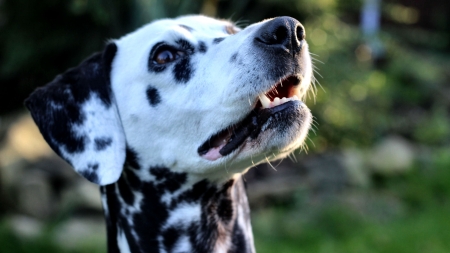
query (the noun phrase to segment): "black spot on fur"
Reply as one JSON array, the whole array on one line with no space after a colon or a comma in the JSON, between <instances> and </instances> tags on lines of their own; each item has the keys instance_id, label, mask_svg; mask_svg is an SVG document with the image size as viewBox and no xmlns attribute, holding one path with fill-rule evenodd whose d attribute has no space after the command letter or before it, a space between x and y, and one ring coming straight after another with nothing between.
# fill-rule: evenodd
<instances>
[{"instance_id":1,"label":"black spot on fur","mask_svg":"<svg viewBox=\"0 0 450 253\"><path fill-rule=\"evenodd\" d=\"M159 93L157 89L150 86L149 85L146 92L148 101L151 106L155 106L161 102L161 99Z\"/></svg>"},{"instance_id":2,"label":"black spot on fur","mask_svg":"<svg viewBox=\"0 0 450 253\"><path fill-rule=\"evenodd\" d=\"M205 43L206 42L201 41L199 42L198 51L201 53L206 53L207 49L207 47Z\"/></svg>"},{"instance_id":3,"label":"black spot on fur","mask_svg":"<svg viewBox=\"0 0 450 253\"><path fill-rule=\"evenodd\" d=\"M236 219L233 229L232 234L232 239L231 241L233 246L232 247L227 253L245 253L247 252L245 235L244 234L241 227L240 228Z\"/></svg>"},{"instance_id":4,"label":"black spot on fur","mask_svg":"<svg viewBox=\"0 0 450 253\"><path fill-rule=\"evenodd\" d=\"M136 191L140 190L142 183L141 181L135 173L134 170L125 169L123 172L125 177L126 177L128 183L132 189Z\"/></svg>"},{"instance_id":5,"label":"black spot on fur","mask_svg":"<svg viewBox=\"0 0 450 253\"><path fill-rule=\"evenodd\" d=\"M139 247L135 239L134 235L131 234L131 227L128 221L127 217L122 216L121 211L121 205L116 194L115 190L116 184L109 184L100 188L105 188L101 191L106 197L109 212L106 217L107 231L107 235L108 253L120 253L118 246L117 238L118 232L124 233L128 243L131 252L142 252ZM158 252L156 251L147 251L150 252Z\"/></svg>"},{"instance_id":6,"label":"black spot on fur","mask_svg":"<svg viewBox=\"0 0 450 253\"><path fill-rule=\"evenodd\" d=\"M173 70L174 76L176 81L184 83L188 82L190 80L192 73L192 66L189 58L183 58L176 64Z\"/></svg>"},{"instance_id":7,"label":"black spot on fur","mask_svg":"<svg viewBox=\"0 0 450 253\"><path fill-rule=\"evenodd\" d=\"M88 169L91 170L95 171L99 168L99 164L97 163L92 163L94 164L89 163L88 165Z\"/></svg>"},{"instance_id":8,"label":"black spot on fur","mask_svg":"<svg viewBox=\"0 0 450 253\"><path fill-rule=\"evenodd\" d=\"M191 77L193 72L193 68L192 64L190 60L190 56L195 52L195 48L194 47L191 43L184 39L180 39L176 41L176 43L180 49L184 51L186 55L182 58L179 59L176 63L173 69L173 73L176 81L180 82L185 83L189 81Z\"/></svg>"},{"instance_id":9,"label":"black spot on fur","mask_svg":"<svg viewBox=\"0 0 450 253\"><path fill-rule=\"evenodd\" d=\"M174 246L178 239L179 239L181 230L180 228L171 227L162 232L163 239L163 243L167 252L172 252Z\"/></svg>"},{"instance_id":10,"label":"black spot on fur","mask_svg":"<svg viewBox=\"0 0 450 253\"><path fill-rule=\"evenodd\" d=\"M184 192L178 196L178 198L172 200L170 207L171 209L175 208L178 204L182 202L193 203L200 201L201 197L208 191L208 189L212 188L213 190L216 189L215 186L210 185L210 184L207 180L203 180L193 185L192 189Z\"/></svg>"},{"instance_id":11,"label":"black spot on fur","mask_svg":"<svg viewBox=\"0 0 450 253\"><path fill-rule=\"evenodd\" d=\"M110 75L112 66L112 62L116 54L118 49L116 44L114 43L109 43L106 47L103 53L103 58L102 56L104 69L103 73L106 83L110 84ZM107 99L108 99L108 103L110 103L110 99L109 92L108 94L104 94L106 100Z\"/></svg>"},{"instance_id":12,"label":"black spot on fur","mask_svg":"<svg viewBox=\"0 0 450 253\"><path fill-rule=\"evenodd\" d=\"M222 221L227 224L232 218L234 213L233 202L231 196L231 190L234 184L234 180L229 180L221 189L213 194L207 203L203 203L206 208L207 212L210 212L212 216L217 216Z\"/></svg>"},{"instance_id":13,"label":"black spot on fur","mask_svg":"<svg viewBox=\"0 0 450 253\"><path fill-rule=\"evenodd\" d=\"M221 38L217 38L213 39L213 44L217 44L221 42L226 38L224 37L219 37Z\"/></svg>"},{"instance_id":14,"label":"black spot on fur","mask_svg":"<svg viewBox=\"0 0 450 253\"><path fill-rule=\"evenodd\" d=\"M124 174L122 174L117 183L118 185L118 190L122 198L128 205L132 205L134 202L134 195L127 181L127 176Z\"/></svg>"},{"instance_id":15,"label":"black spot on fur","mask_svg":"<svg viewBox=\"0 0 450 253\"><path fill-rule=\"evenodd\" d=\"M186 173L171 172L169 169L165 168L153 167L154 168L150 168L150 173L155 176L157 181L158 181L157 188L162 192L166 190L167 190L172 193L177 190L186 182L187 178L187 177Z\"/></svg>"},{"instance_id":16,"label":"black spot on fur","mask_svg":"<svg viewBox=\"0 0 450 253\"><path fill-rule=\"evenodd\" d=\"M129 167L133 169L139 170L140 168L139 161L138 163L138 158L137 154L131 147L127 146L126 148L126 152L125 167Z\"/></svg>"},{"instance_id":17,"label":"black spot on fur","mask_svg":"<svg viewBox=\"0 0 450 253\"><path fill-rule=\"evenodd\" d=\"M188 41L184 39L179 39L174 42L179 46L179 47L189 55L193 54L195 50L194 46Z\"/></svg>"},{"instance_id":18,"label":"black spot on fur","mask_svg":"<svg viewBox=\"0 0 450 253\"><path fill-rule=\"evenodd\" d=\"M117 47L113 42L106 47L103 53L96 53L84 61L77 67L68 70L62 74L57 76L52 82L41 88L36 89L25 102L26 107L29 109L34 120L38 126L44 138L56 153L62 156L61 148L70 153L79 153L84 151L89 136L79 134L73 130L73 125L82 125L86 117L82 111L81 105L89 99L92 95L96 95L108 109L111 104L110 72L112 61L117 51Z\"/></svg>"},{"instance_id":19,"label":"black spot on fur","mask_svg":"<svg viewBox=\"0 0 450 253\"><path fill-rule=\"evenodd\" d=\"M200 224L196 223L191 223L188 229L189 240L191 244L193 249L195 250L194 252L204 253L213 252L214 246L216 245L209 243L205 243L205 241L208 242L214 242L217 240L218 234L216 230L213 230L203 225L206 225L203 220L203 216ZM205 235L205 238L201 241L198 240L200 231L203 231Z\"/></svg>"},{"instance_id":20,"label":"black spot on fur","mask_svg":"<svg viewBox=\"0 0 450 253\"><path fill-rule=\"evenodd\" d=\"M100 151L104 150L112 144L112 138L108 137L103 137L101 138L95 138L94 141L95 145L95 149L96 151Z\"/></svg>"},{"instance_id":21,"label":"black spot on fur","mask_svg":"<svg viewBox=\"0 0 450 253\"><path fill-rule=\"evenodd\" d=\"M111 185L101 186L100 191L103 196L101 198L106 198L107 206L105 209L105 213L107 229L107 252L116 253L121 253L118 247L117 236L117 223L119 218L117 214L118 214L117 210L120 210L120 205L118 201L117 197L115 193L115 184L109 184Z\"/></svg>"},{"instance_id":22,"label":"black spot on fur","mask_svg":"<svg viewBox=\"0 0 450 253\"><path fill-rule=\"evenodd\" d=\"M141 192L144 197L141 202L141 206L140 207L141 213L136 213L133 217L134 228L139 238L138 244L142 250L137 252L159 252L159 243L157 238L161 233L162 226L168 217L168 208L161 200L162 193L158 190L153 182L146 182L142 184Z\"/></svg>"},{"instance_id":23,"label":"black spot on fur","mask_svg":"<svg viewBox=\"0 0 450 253\"><path fill-rule=\"evenodd\" d=\"M179 26L185 29L190 32L192 32L194 29L193 28L186 25L180 24Z\"/></svg>"},{"instance_id":24,"label":"black spot on fur","mask_svg":"<svg viewBox=\"0 0 450 253\"><path fill-rule=\"evenodd\" d=\"M230 58L230 62L232 63L236 61L237 59L238 53L234 53Z\"/></svg>"},{"instance_id":25,"label":"black spot on fur","mask_svg":"<svg viewBox=\"0 0 450 253\"><path fill-rule=\"evenodd\" d=\"M219 202L217 208L217 213L218 217L226 223L228 223L232 218L234 209L233 208L233 204L231 198L222 198Z\"/></svg>"},{"instance_id":26,"label":"black spot on fur","mask_svg":"<svg viewBox=\"0 0 450 253\"><path fill-rule=\"evenodd\" d=\"M218 211L221 200L226 199L231 200L231 191L235 181L231 180L228 182L219 190L216 186L209 183L204 179L193 186L192 190L185 192L181 198L186 201L192 201L196 202L200 201L200 205L202 209L200 223L191 223L188 229L189 240L196 252L212 252L215 245L214 243L204 243L205 241L210 242L215 242L219 239L218 223L222 223L223 226L229 226L229 217L233 217L233 208L228 208L228 203L232 205L232 202L221 203L227 205L227 208L221 207L220 215ZM199 237L203 239L200 242L198 239Z\"/></svg>"},{"instance_id":27,"label":"black spot on fur","mask_svg":"<svg viewBox=\"0 0 450 253\"><path fill-rule=\"evenodd\" d=\"M95 171L91 170L87 169L89 170L80 171L79 173L88 180L93 183L99 184L97 183L99 183L99 179L97 173Z\"/></svg>"}]
</instances>

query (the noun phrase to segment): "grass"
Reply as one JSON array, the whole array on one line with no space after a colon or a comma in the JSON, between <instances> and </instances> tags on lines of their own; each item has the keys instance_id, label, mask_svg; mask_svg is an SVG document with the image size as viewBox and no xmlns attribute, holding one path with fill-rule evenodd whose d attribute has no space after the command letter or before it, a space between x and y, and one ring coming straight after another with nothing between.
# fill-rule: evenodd
<instances>
[{"instance_id":1,"label":"grass","mask_svg":"<svg viewBox=\"0 0 450 253\"><path fill-rule=\"evenodd\" d=\"M19 238L10 228L7 221L0 222L0 253L102 253L106 252L105 245L98 245L98 243L92 241L88 241L74 247L64 247L64 242L58 244L52 239L54 236L54 231L48 226L40 236L33 238Z\"/></svg>"},{"instance_id":2,"label":"grass","mask_svg":"<svg viewBox=\"0 0 450 253\"><path fill-rule=\"evenodd\" d=\"M450 151L447 147L433 153L431 160L426 164L419 164L407 175L391 178L386 178L382 188L374 191L378 191L377 195L388 195L399 200L404 210L398 215L392 215L388 217L376 216L367 213L363 214L345 206L333 205L315 210L304 210L272 208L253 213L253 223L256 248L258 253L299 253L303 252L350 253L423 253L443 253L450 252Z\"/></svg>"},{"instance_id":3,"label":"grass","mask_svg":"<svg viewBox=\"0 0 450 253\"><path fill-rule=\"evenodd\" d=\"M450 252L450 235L449 231L450 225L450 204L430 207L418 213L386 222L380 222L370 221L348 211L338 210L332 208L317 215L314 220L303 222L297 220L281 221L289 215L289 211L283 211L265 210L254 215L255 244L258 252L263 253L275 252L280 253L322 252L333 253L390 253L412 253L416 252L439 253ZM291 223L287 227L285 223Z\"/></svg>"}]
</instances>

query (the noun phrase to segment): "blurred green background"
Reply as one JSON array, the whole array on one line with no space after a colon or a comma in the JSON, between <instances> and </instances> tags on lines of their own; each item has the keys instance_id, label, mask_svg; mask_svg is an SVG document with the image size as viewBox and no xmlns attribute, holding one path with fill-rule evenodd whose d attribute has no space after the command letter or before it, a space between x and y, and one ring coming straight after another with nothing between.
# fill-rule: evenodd
<instances>
[{"instance_id":1,"label":"blurred green background","mask_svg":"<svg viewBox=\"0 0 450 253\"><path fill-rule=\"evenodd\" d=\"M154 19L196 13L235 20L242 26L275 16L291 16L303 23L316 67L316 89L311 93L307 102L315 117L315 127L309 136L307 152L296 152L292 159L278 164L277 171L268 166L259 166L247 175L256 247L258 252L343 252L396 252L450 252L450 2L435 0L208 0L201 1L159 0L0 0L0 252L104 252L106 246L100 203L95 187L82 181L44 145L21 103L34 88L51 81L54 76L75 65L95 51L100 51L108 38L116 38ZM379 10L369 8L379 2ZM369 26L363 25L364 16Z\"/></svg>"}]
</instances>

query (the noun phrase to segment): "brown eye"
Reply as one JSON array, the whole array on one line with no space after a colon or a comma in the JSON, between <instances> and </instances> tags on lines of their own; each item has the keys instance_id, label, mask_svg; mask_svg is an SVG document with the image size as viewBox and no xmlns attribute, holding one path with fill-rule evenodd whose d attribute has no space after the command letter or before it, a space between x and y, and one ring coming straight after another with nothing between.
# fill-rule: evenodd
<instances>
[{"instance_id":1,"label":"brown eye","mask_svg":"<svg viewBox=\"0 0 450 253\"><path fill-rule=\"evenodd\" d=\"M163 64L171 62L175 60L176 58L176 53L171 50L166 49L159 52L155 55L154 61L158 64Z\"/></svg>"},{"instance_id":2,"label":"brown eye","mask_svg":"<svg viewBox=\"0 0 450 253\"><path fill-rule=\"evenodd\" d=\"M172 62L176 60L180 57L184 55L184 52L176 50L176 49L168 47L162 47L156 51L152 59L154 63L162 65L162 64L166 64Z\"/></svg>"}]
</instances>

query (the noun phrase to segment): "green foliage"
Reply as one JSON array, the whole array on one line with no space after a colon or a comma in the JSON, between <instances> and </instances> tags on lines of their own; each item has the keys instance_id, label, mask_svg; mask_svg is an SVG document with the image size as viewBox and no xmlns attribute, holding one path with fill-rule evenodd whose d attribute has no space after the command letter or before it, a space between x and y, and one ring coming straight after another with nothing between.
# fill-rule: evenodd
<instances>
[{"instance_id":1,"label":"green foliage","mask_svg":"<svg viewBox=\"0 0 450 253\"><path fill-rule=\"evenodd\" d=\"M95 52L100 51L108 38L118 36L124 33L127 16L128 1L116 0L105 2L101 0L87 1L78 0L64 1L46 0L38 1L16 0L0 1L0 82L4 91L0 92L0 114L4 113L21 105L26 96L36 87L41 86L52 80L58 74L70 67L75 66L83 59Z\"/></svg>"},{"instance_id":2,"label":"green foliage","mask_svg":"<svg viewBox=\"0 0 450 253\"><path fill-rule=\"evenodd\" d=\"M39 240L25 240L21 239L16 236L4 225L0 229L0 244L2 247L2 252L7 253L30 253L35 252L33 253L56 252L63 252L53 244L46 238L39 238Z\"/></svg>"},{"instance_id":3,"label":"green foliage","mask_svg":"<svg viewBox=\"0 0 450 253\"><path fill-rule=\"evenodd\" d=\"M404 178L390 179L390 187L394 193L398 195L407 204L411 211L420 211L429 206L440 204L450 205L450 153L450 148L444 148L442 149L434 150L433 154L431 154L432 160L428 162L418 164L414 169L412 173L407 174Z\"/></svg>"},{"instance_id":4,"label":"green foliage","mask_svg":"<svg viewBox=\"0 0 450 253\"><path fill-rule=\"evenodd\" d=\"M92 241L88 241L73 248L64 247L64 242L62 242L58 245L54 240L55 236L53 229L49 227L40 235L36 237L22 238L16 235L11 229L10 225L8 222L0 220L0 244L2 248L1 253L48 253L52 252L65 253L101 253L106 252L105 245L99 245L98 242Z\"/></svg>"},{"instance_id":5,"label":"green foliage","mask_svg":"<svg viewBox=\"0 0 450 253\"><path fill-rule=\"evenodd\" d=\"M253 223L257 252L261 253L270 252L295 253L305 252L358 253L420 253L425 252L440 253L447 252L450 247L450 234L448 230L450 223L448 216L450 209L450 148L443 148L434 153L428 167L417 166L410 175L402 177L388 179L387 187L382 190L381 195L394 195L397 199L408 211L393 217L382 217L378 219L371 215L360 211L356 211L353 207L331 204L321 208L312 205L304 209L268 209L253 213Z\"/></svg>"},{"instance_id":6,"label":"green foliage","mask_svg":"<svg viewBox=\"0 0 450 253\"><path fill-rule=\"evenodd\" d=\"M316 18L309 18L305 23L307 37L316 67L316 77L321 84L316 90L316 96L311 96L308 104L314 113L318 127L317 136L312 136L313 150L319 151L331 147L356 146L368 146L384 136L393 133L404 136L417 143L438 144L449 143L450 133L448 111L450 107L447 96L441 95L448 92L445 85L448 78L448 66L450 66L450 58L424 50L419 51L405 44L398 35L382 31L380 38L384 47L384 54L377 65L371 59L371 52L358 28L343 21L331 11Z\"/></svg>"}]
</instances>

